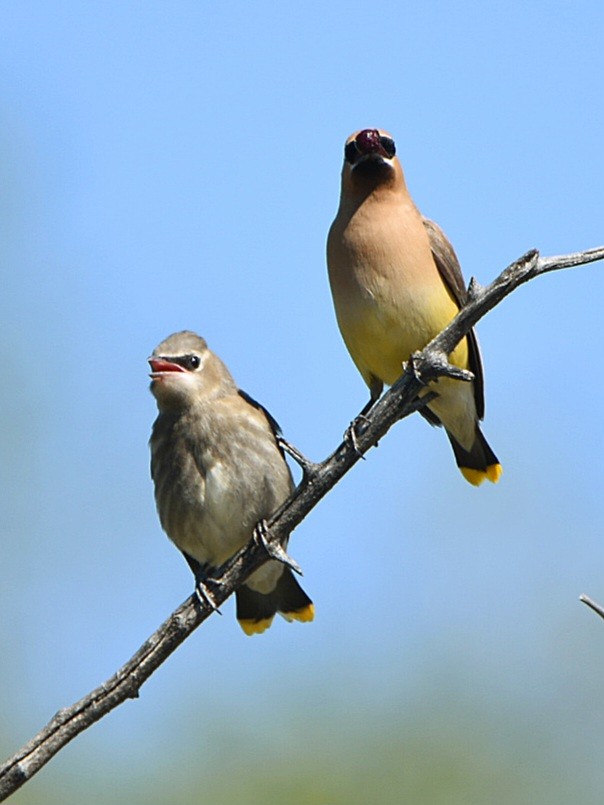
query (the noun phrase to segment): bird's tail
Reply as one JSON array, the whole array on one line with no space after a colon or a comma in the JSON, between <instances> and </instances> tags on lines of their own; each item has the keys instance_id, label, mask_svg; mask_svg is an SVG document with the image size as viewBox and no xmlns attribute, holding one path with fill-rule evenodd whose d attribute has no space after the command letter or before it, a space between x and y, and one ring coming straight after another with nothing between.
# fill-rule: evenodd
<instances>
[{"instance_id":1,"label":"bird's tail","mask_svg":"<svg viewBox=\"0 0 604 805\"><path fill-rule=\"evenodd\" d=\"M314 615L314 606L311 600L298 583L291 570L286 567L273 591L267 594L258 593L244 584L236 592L236 615L239 623L244 632L249 635L263 632L271 626L274 615L278 612L288 621L296 620L303 622L313 621Z\"/></svg>"},{"instance_id":2,"label":"bird's tail","mask_svg":"<svg viewBox=\"0 0 604 805\"><path fill-rule=\"evenodd\" d=\"M496 484L503 471L498 459L490 447L477 424L476 429L476 437L474 443L469 451L464 449L448 431L447 434L451 443L458 467L466 480L477 487L486 479Z\"/></svg>"}]
</instances>

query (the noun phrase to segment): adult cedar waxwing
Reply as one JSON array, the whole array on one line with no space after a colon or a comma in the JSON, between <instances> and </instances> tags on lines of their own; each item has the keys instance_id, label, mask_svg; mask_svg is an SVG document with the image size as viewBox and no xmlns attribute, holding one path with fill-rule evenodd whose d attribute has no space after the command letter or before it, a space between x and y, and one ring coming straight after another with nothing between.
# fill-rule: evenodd
<instances>
[{"instance_id":1,"label":"adult cedar waxwing","mask_svg":"<svg viewBox=\"0 0 604 805\"><path fill-rule=\"evenodd\" d=\"M209 567L218 567L249 542L256 525L274 512L294 490L292 476L277 441L278 426L266 410L238 388L226 366L208 347L204 339L189 330L172 335L158 345L149 359L151 370L151 391L156 399L159 411L150 439L152 475L158 512L163 529L184 555L195 575L197 585L203 589L203 580ZM261 633L269 627L277 611L288 620L312 621L315 609L288 567L273 559L255 571L236 592L237 619L246 634Z\"/></svg>"},{"instance_id":2,"label":"adult cedar waxwing","mask_svg":"<svg viewBox=\"0 0 604 805\"><path fill-rule=\"evenodd\" d=\"M392 136L381 130L364 128L346 140L339 209L328 234L327 255L330 282L338 324L349 353L370 390L370 399L366 412L379 397L385 384L391 385L402 375L403 365L414 352L423 348L453 319L466 300L467 294L459 262L451 245L438 225L422 216L409 195ZM429 388L439 395L421 411L431 424L444 426L461 472L470 483L478 486L485 478L496 483L503 469L478 427L484 413L483 373L476 334L472 331L459 344L449 358L454 365L472 371L476 379L471 383L443 377Z\"/></svg>"}]
</instances>

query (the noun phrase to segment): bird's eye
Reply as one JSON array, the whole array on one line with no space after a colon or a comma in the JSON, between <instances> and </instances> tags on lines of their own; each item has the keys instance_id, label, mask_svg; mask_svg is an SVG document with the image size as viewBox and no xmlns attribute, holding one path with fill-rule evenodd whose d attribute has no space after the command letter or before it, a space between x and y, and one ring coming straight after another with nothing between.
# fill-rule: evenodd
<instances>
[{"instance_id":1,"label":"bird's eye","mask_svg":"<svg viewBox=\"0 0 604 805\"><path fill-rule=\"evenodd\" d=\"M380 143L382 147L386 153L388 158L392 158L396 155L396 150L394 141L390 138L385 136L380 136Z\"/></svg>"},{"instance_id":2,"label":"bird's eye","mask_svg":"<svg viewBox=\"0 0 604 805\"><path fill-rule=\"evenodd\" d=\"M186 367L191 370L195 370L195 369L199 368L201 361L199 356L195 355L189 355L186 359Z\"/></svg>"},{"instance_id":3,"label":"bird's eye","mask_svg":"<svg viewBox=\"0 0 604 805\"><path fill-rule=\"evenodd\" d=\"M346 144L345 149L345 158L348 163L354 164L359 153L357 146L354 140Z\"/></svg>"}]
</instances>

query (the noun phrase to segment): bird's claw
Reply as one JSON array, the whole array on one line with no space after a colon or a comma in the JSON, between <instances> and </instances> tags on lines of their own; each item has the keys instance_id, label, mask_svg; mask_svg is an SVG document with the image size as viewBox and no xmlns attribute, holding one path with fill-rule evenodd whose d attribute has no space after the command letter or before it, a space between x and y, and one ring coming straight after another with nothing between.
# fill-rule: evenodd
<instances>
[{"instance_id":1,"label":"bird's claw","mask_svg":"<svg viewBox=\"0 0 604 805\"><path fill-rule=\"evenodd\" d=\"M197 577L194 591L198 601L203 606L221 615L222 614L218 607L214 601L206 581Z\"/></svg>"},{"instance_id":2,"label":"bird's claw","mask_svg":"<svg viewBox=\"0 0 604 805\"><path fill-rule=\"evenodd\" d=\"M358 445L358 436L367 428L370 423L370 421L364 413L360 413L349 425L344 434L344 441L348 441L352 446L355 452L360 458L365 459L364 455L361 451Z\"/></svg>"}]
</instances>

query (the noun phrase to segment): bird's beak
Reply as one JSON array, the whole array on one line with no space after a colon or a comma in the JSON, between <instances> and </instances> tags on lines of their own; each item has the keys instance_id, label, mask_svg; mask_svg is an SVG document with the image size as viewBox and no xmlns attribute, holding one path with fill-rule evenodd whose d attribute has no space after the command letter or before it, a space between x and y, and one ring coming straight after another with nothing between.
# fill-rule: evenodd
<instances>
[{"instance_id":1,"label":"bird's beak","mask_svg":"<svg viewBox=\"0 0 604 805\"><path fill-rule=\"evenodd\" d=\"M162 358L150 357L148 361L152 370L150 374L150 378L157 378L172 372L185 372L186 370L178 364Z\"/></svg>"}]
</instances>

